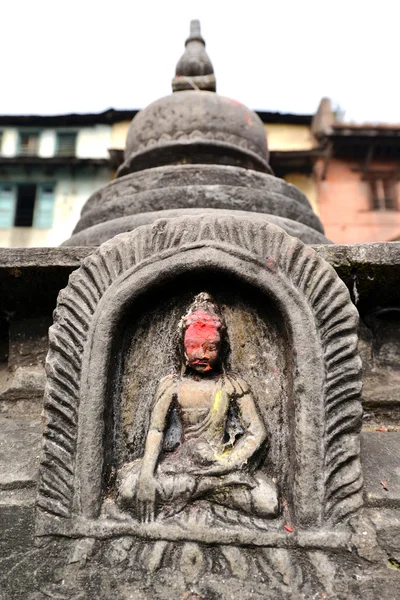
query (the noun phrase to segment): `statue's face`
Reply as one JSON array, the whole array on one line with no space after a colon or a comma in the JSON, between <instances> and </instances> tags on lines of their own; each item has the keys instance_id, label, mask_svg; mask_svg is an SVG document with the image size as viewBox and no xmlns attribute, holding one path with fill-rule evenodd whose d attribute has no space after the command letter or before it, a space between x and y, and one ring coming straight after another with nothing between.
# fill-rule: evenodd
<instances>
[{"instance_id":1,"label":"statue's face","mask_svg":"<svg viewBox=\"0 0 400 600\"><path fill-rule=\"evenodd\" d=\"M187 328L184 335L184 350L187 363L192 369L199 373L205 373L212 370L218 359L220 349L221 339L216 322L205 313L198 311L197 320L193 321Z\"/></svg>"}]
</instances>

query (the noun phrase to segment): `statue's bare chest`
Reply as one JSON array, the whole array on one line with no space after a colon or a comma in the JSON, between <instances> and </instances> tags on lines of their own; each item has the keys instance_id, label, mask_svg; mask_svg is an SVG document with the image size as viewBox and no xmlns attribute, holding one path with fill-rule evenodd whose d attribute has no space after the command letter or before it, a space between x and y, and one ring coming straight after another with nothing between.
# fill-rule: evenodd
<instances>
[{"instance_id":1,"label":"statue's bare chest","mask_svg":"<svg viewBox=\"0 0 400 600\"><path fill-rule=\"evenodd\" d=\"M177 392L179 405L183 410L198 409L208 410L212 404L214 396L219 387L219 380L215 379L206 380L208 379L198 380L189 378L181 379Z\"/></svg>"}]
</instances>

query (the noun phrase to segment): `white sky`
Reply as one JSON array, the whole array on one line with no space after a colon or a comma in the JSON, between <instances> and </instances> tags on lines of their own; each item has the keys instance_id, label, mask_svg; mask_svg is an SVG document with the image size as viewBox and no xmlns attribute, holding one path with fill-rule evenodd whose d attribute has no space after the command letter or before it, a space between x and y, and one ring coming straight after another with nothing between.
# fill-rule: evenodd
<instances>
[{"instance_id":1,"label":"white sky","mask_svg":"<svg viewBox=\"0 0 400 600\"><path fill-rule=\"evenodd\" d=\"M400 122L399 34L400 30L400 0L337 0L333 1L321 0L202 0L198 2L190 0L107 0L69 0L61 2L45 0L3 0L0 7L1 47L0 114L49 114L73 112L97 112L110 108L142 108L154 100L169 93L175 66L183 50L191 18L199 18L216 75L218 93L234 98L254 109L300 113L314 113L322 96L328 96L345 111L345 120Z\"/></svg>"}]
</instances>

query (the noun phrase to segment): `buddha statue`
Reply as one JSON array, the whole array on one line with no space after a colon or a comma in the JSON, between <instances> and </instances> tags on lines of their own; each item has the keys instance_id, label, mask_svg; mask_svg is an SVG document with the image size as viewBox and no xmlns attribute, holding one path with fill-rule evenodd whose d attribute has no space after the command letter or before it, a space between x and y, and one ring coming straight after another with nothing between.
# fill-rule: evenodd
<instances>
[{"instance_id":1,"label":"buddha statue","mask_svg":"<svg viewBox=\"0 0 400 600\"><path fill-rule=\"evenodd\" d=\"M200 293L180 322L182 361L182 373L170 374L160 381L155 397L143 457L123 466L119 473L118 504L142 522L150 522L157 518L168 517L177 513L196 500L205 500L257 517L272 518L278 514L278 495L273 481L257 469L266 452L267 432L248 383L238 375L228 370L224 364L228 348L227 331L221 312L208 294Z\"/></svg>"}]
</instances>

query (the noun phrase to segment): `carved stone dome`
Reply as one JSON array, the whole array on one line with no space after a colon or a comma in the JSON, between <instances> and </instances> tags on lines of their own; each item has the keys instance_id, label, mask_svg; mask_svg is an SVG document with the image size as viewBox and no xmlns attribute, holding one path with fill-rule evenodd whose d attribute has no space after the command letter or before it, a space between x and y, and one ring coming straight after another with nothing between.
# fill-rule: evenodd
<instances>
[{"instance_id":1,"label":"carved stone dome","mask_svg":"<svg viewBox=\"0 0 400 600\"><path fill-rule=\"evenodd\" d=\"M262 121L253 111L240 103L208 91L191 91L185 90L160 99L138 113L131 123L128 134L125 152L125 161L118 172L118 176L143 169L170 164L191 163L196 164L224 164L249 168L270 173L266 135Z\"/></svg>"}]
</instances>

